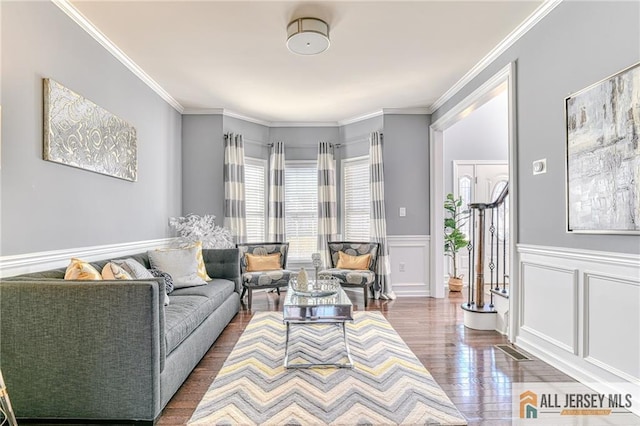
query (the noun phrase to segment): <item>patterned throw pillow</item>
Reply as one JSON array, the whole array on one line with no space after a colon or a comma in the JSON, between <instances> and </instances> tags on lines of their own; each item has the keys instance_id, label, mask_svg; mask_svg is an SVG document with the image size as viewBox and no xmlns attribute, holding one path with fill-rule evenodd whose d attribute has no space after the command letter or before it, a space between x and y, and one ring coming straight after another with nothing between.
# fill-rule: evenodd
<instances>
[{"instance_id":1,"label":"patterned throw pillow","mask_svg":"<svg viewBox=\"0 0 640 426\"><path fill-rule=\"evenodd\" d=\"M66 269L64 279L67 280L102 280L102 277L99 271L87 262L76 258L72 258L70 264Z\"/></svg>"},{"instance_id":2,"label":"patterned throw pillow","mask_svg":"<svg viewBox=\"0 0 640 426\"><path fill-rule=\"evenodd\" d=\"M167 294L171 293L174 289L173 279L172 279L171 275L156 268L152 268L147 271L154 277L164 278L165 285L165 289Z\"/></svg>"},{"instance_id":3,"label":"patterned throw pillow","mask_svg":"<svg viewBox=\"0 0 640 426\"><path fill-rule=\"evenodd\" d=\"M113 262L109 262L103 267L101 275L104 280L131 280L132 276L125 270Z\"/></svg>"},{"instance_id":4,"label":"patterned throw pillow","mask_svg":"<svg viewBox=\"0 0 640 426\"><path fill-rule=\"evenodd\" d=\"M336 268L341 269L360 270L364 270L368 269L371 259L371 253L367 254L358 256L352 256L341 251L338 253L339 257Z\"/></svg>"},{"instance_id":5,"label":"patterned throw pillow","mask_svg":"<svg viewBox=\"0 0 640 426\"><path fill-rule=\"evenodd\" d=\"M211 281L212 279L208 276L202 253L202 241L197 241L193 246L197 247L196 257L198 264L198 276L199 276L206 281Z\"/></svg>"},{"instance_id":6,"label":"patterned throw pillow","mask_svg":"<svg viewBox=\"0 0 640 426\"><path fill-rule=\"evenodd\" d=\"M123 269L134 279L145 279L154 277L141 263L136 260L132 258L128 258L124 259L118 259L110 261Z\"/></svg>"}]
</instances>

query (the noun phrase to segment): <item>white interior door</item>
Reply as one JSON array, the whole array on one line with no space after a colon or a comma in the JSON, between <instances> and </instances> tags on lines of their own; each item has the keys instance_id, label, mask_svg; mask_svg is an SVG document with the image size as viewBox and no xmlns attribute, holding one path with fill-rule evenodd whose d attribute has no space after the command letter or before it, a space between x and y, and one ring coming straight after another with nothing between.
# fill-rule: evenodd
<instances>
[{"instance_id":1,"label":"white interior door","mask_svg":"<svg viewBox=\"0 0 640 426\"><path fill-rule=\"evenodd\" d=\"M474 203L490 203L498 196L502 189L508 182L508 164L499 162L483 162L465 161L463 162L454 162L453 172L454 192L455 197L461 196L465 204ZM503 251L503 244L508 243L508 210L506 213L507 223L503 223L505 217L503 209L498 209L498 214L495 219L501 221L499 228L500 232L496 233L496 238L500 238L499 253L494 253L494 258L496 254L501 255ZM469 264L468 250L463 249L459 252L458 261L458 272L464 275L464 282L468 284ZM490 271L489 267L491 254L489 250L485 250L485 281L489 283ZM491 225L490 211L487 211L487 216L485 220L485 235L490 238L489 229ZM467 221L467 225L463 228L463 232L470 238L471 223ZM499 267L499 275L503 274L502 258ZM450 259L448 258L447 269L451 271ZM505 253L509 253L508 245ZM502 278L500 275L500 283Z\"/></svg>"}]
</instances>

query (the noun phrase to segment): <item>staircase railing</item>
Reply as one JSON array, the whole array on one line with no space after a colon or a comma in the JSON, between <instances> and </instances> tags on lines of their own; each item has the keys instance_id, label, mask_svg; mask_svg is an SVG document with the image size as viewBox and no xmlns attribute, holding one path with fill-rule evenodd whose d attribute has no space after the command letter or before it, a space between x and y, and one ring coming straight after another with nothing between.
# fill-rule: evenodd
<instances>
[{"instance_id":1,"label":"staircase railing","mask_svg":"<svg viewBox=\"0 0 640 426\"><path fill-rule=\"evenodd\" d=\"M467 248L469 252L469 275L467 308L474 308L485 311L485 266L489 268L489 280L491 287L489 308L493 308L494 302L494 294L508 295L507 286L508 273L507 244L507 212L505 206L505 201L508 195L508 183L492 203L469 203L471 230L471 237ZM502 282L500 285L500 271L502 267ZM487 255L489 260L488 265L484 265ZM487 220L490 220L487 236ZM502 216L502 221L498 220L500 212ZM500 239L501 231L503 238Z\"/></svg>"}]
</instances>

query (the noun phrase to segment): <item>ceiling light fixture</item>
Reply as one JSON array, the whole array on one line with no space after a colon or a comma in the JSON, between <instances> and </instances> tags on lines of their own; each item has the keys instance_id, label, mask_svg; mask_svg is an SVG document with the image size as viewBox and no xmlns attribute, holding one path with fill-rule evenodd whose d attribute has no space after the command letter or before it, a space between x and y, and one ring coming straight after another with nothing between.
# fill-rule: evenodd
<instances>
[{"instance_id":1,"label":"ceiling light fixture","mask_svg":"<svg viewBox=\"0 0 640 426\"><path fill-rule=\"evenodd\" d=\"M296 19L290 22L287 27L287 47L291 52L302 55L315 55L323 52L330 46L329 31L329 26L325 21L315 18L306 17Z\"/></svg>"}]
</instances>

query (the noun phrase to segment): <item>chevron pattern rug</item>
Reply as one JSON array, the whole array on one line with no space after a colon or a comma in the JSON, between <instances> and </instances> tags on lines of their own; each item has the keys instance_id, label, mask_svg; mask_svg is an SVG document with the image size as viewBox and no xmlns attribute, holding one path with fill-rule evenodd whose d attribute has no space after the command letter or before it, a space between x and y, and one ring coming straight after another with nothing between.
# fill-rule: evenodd
<instances>
[{"instance_id":1,"label":"chevron pattern rug","mask_svg":"<svg viewBox=\"0 0 640 426\"><path fill-rule=\"evenodd\" d=\"M261 312L255 314L189 421L188 425L390 425L421 424L466 425L466 421L433 378L383 316L380 312L354 312L354 323L348 323L347 327L354 368L284 369L283 362L285 343L285 326L282 321L282 314L277 312ZM290 363L321 362L346 362L346 357L341 328L333 324L292 325L290 339Z\"/></svg>"}]
</instances>

